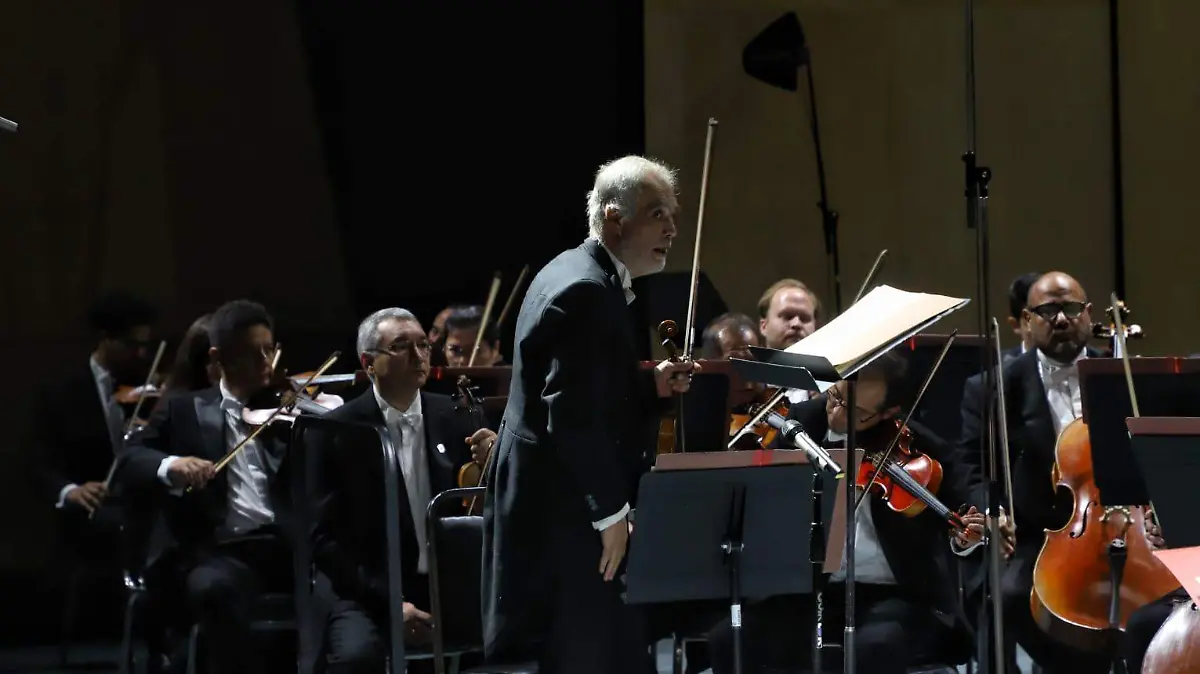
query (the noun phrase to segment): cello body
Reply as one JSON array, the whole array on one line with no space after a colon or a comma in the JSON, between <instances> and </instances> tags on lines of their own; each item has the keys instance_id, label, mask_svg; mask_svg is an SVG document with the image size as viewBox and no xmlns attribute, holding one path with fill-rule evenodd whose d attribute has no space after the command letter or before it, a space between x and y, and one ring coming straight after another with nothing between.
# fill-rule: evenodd
<instances>
[{"instance_id":1,"label":"cello body","mask_svg":"<svg viewBox=\"0 0 1200 674\"><path fill-rule=\"evenodd\" d=\"M1195 603L1188 601L1178 605L1153 638L1144 657L1142 669L1142 674L1200 674L1200 610Z\"/></svg>"},{"instance_id":2,"label":"cello body","mask_svg":"<svg viewBox=\"0 0 1200 674\"><path fill-rule=\"evenodd\" d=\"M1046 531L1044 543L1035 564L1030 602L1034 619L1045 632L1058 641L1090 652L1111 652L1117 637L1108 627L1112 587L1109 554L1110 543L1115 539L1123 539L1127 555L1119 595L1119 624L1123 631L1132 612L1177 588L1179 582L1152 553L1152 547L1144 533L1145 507L1107 509L1101 505L1099 490L1095 484L1087 426L1080 418L1062 430L1055 448L1055 462L1052 478L1056 488L1067 488L1073 496L1073 515L1062 529Z\"/></svg>"}]
</instances>

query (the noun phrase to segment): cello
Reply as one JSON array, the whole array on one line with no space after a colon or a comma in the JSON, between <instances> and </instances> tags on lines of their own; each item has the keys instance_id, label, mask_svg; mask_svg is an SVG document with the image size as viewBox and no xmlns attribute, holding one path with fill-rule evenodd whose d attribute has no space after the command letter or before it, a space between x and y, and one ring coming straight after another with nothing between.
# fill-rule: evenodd
<instances>
[{"instance_id":1,"label":"cello","mask_svg":"<svg viewBox=\"0 0 1200 674\"><path fill-rule=\"evenodd\" d=\"M1094 477L1088 426L1078 418L1062 429L1057 441L1051 478L1055 487L1068 489L1074 498L1071 519L1060 529L1046 531L1045 541L1034 566L1030 605L1035 621L1050 637L1085 651L1111 653L1132 612L1178 587L1178 580L1153 554L1153 547L1145 534L1145 521L1153 507L1102 505ZM1140 416L1127 354L1121 304L1113 294L1111 316L1115 322L1113 354L1123 360L1134 417Z\"/></svg>"}]
</instances>

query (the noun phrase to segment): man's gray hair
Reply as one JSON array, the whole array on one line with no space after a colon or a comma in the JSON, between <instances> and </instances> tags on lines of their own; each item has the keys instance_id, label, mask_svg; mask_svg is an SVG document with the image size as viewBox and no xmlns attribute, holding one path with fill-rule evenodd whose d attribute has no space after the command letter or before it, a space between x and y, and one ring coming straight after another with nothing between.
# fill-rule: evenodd
<instances>
[{"instance_id":1,"label":"man's gray hair","mask_svg":"<svg viewBox=\"0 0 1200 674\"><path fill-rule=\"evenodd\" d=\"M676 187L676 171L662 163L636 155L629 155L607 163L598 168L593 188L587 195L587 210L590 238L600 240L605 216L605 209L611 206L618 210L622 220L632 217L636 211L638 200L642 187L648 183L652 176L664 182L673 193Z\"/></svg>"},{"instance_id":2,"label":"man's gray hair","mask_svg":"<svg viewBox=\"0 0 1200 674\"><path fill-rule=\"evenodd\" d=\"M360 357L364 354L379 347L379 326L385 321L391 319L399 321L417 321L416 316L410 311L399 308L386 308L374 312L361 322L357 332L356 348Z\"/></svg>"}]
</instances>

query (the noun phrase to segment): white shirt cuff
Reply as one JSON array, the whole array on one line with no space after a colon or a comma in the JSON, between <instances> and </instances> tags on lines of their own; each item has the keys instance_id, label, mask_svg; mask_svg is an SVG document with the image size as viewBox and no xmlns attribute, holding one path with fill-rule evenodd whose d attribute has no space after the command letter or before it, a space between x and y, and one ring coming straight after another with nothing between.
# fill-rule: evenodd
<instances>
[{"instance_id":1,"label":"white shirt cuff","mask_svg":"<svg viewBox=\"0 0 1200 674\"><path fill-rule=\"evenodd\" d=\"M173 462L180 458L179 456L171 455L161 461L157 471L157 476L159 480L169 487L173 487L169 476L168 471ZM173 495L183 495L183 489L179 488L173 488L168 492Z\"/></svg>"},{"instance_id":2,"label":"white shirt cuff","mask_svg":"<svg viewBox=\"0 0 1200 674\"><path fill-rule=\"evenodd\" d=\"M964 557L969 556L978 546L982 545L983 541L978 541L969 545L966 547L961 547L956 543L956 539L952 538L950 540L950 546L953 553L959 556Z\"/></svg>"},{"instance_id":3,"label":"white shirt cuff","mask_svg":"<svg viewBox=\"0 0 1200 674\"><path fill-rule=\"evenodd\" d=\"M58 510L64 507L66 498L69 492L80 485L72 484L65 485L60 492L55 506Z\"/></svg>"},{"instance_id":4,"label":"white shirt cuff","mask_svg":"<svg viewBox=\"0 0 1200 674\"><path fill-rule=\"evenodd\" d=\"M631 509L627 502L618 512L610 516L599 521L593 522L593 527L598 531L602 531L625 518Z\"/></svg>"}]
</instances>

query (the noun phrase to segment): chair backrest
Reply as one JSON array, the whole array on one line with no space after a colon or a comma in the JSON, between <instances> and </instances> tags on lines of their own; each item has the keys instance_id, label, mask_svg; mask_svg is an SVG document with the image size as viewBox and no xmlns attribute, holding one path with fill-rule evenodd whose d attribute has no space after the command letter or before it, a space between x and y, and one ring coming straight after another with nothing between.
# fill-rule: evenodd
<instances>
[{"instance_id":1,"label":"chair backrest","mask_svg":"<svg viewBox=\"0 0 1200 674\"><path fill-rule=\"evenodd\" d=\"M428 551L430 578L431 606L435 624L433 637L435 661L443 655L448 647L457 650L470 650L482 647L481 593L483 517L457 514L444 517L440 514L455 506L461 511L462 498L483 497L484 487L448 489L434 498L427 511Z\"/></svg>"}]
</instances>

